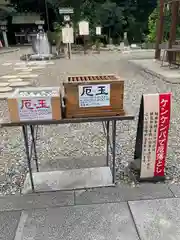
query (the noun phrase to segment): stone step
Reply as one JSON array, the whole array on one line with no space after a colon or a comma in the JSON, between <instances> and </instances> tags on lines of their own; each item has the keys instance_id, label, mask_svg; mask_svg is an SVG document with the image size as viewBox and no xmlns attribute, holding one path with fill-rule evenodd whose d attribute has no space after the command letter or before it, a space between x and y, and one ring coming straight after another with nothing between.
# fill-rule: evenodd
<instances>
[{"instance_id":1,"label":"stone step","mask_svg":"<svg viewBox=\"0 0 180 240\"><path fill-rule=\"evenodd\" d=\"M91 156L75 157L69 157L59 158L59 156L56 158L55 156L53 159L49 160L49 159L41 161L41 165L39 164L40 171L42 172L51 171L62 170L71 169L90 168L106 166L106 157L104 156Z\"/></svg>"},{"instance_id":2,"label":"stone step","mask_svg":"<svg viewBox=\"0 0 180 240\"><path fill-rule=\"evenodd\" d=\"M57 190L67 190L84 189L98 187L112 186L112 175L111 171L109 167L98 167L94 168L84 168L78 169L62 170L58 171L42 172L37 172L33 173L33 178L35 191L38 192L59 191ZM28 174L27 174L23 189L22 188L22 193L24 194L31 193L32 191L30 179L30 175Z\"/></svg>"}]
</instances>

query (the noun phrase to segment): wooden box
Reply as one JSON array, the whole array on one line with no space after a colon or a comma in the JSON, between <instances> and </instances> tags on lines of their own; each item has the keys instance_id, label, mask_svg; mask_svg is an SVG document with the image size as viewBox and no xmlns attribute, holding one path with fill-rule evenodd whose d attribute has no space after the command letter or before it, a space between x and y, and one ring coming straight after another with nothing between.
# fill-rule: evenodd
<instances>
[{"instance_id":1,"label":"wooden box","mask_svg":"<svg viewBox=\"0 0 180 240\"><path fill-rule=\"evenodd\" d=\"M68 77L68 82L64 83L65 101L66 113L65 111L66 118L84 117L101 116L107 116L124 115L125 113L123 109L124 89L124 81L119 78L118 76L114 75L100 75L102 76L94 75L89 76L74 76Z\"/></svg>"},{"instance_id":2,"label":"wooden box","mask_svg":"<svg viewBox=\"0 0 180 240\"><path fill-rule=\"evenodd\" d=\"M56 87L33 87L35 88L30 88L16 89L13 94L9 97L8 96L7 102L9 111L10 121L13 122L31 121L46 120L60 120L62 117L62 110L61 101L60 88Z\"/></svg>"}]
</instances>

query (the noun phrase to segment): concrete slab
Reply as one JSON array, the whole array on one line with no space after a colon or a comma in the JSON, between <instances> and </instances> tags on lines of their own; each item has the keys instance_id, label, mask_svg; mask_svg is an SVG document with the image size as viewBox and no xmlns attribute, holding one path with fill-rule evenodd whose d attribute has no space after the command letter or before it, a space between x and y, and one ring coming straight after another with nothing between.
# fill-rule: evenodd
<instances>
[{"instance_id":1,"label":"concrete slab","mask_svg":"<svg viewBox=\"0 0 180 240\"><path fill-rule=\"evenodd\" d=\"M21 70L19 71L24 70L28 70L30 68L25 65L21 66L23 67L15 67L14 70L16 71L18 71Z\"/></svg>"},{"instance_id":2,"label":"concrete slab","mask_svg":"<svg viewBox=\"0 0 180 240\"><path fill-rule=\"evenodd\" d=\"M59 171L43 172L33 173L33 176L35 187L36 192L43 192L52 191L63 190L80 189L98 187L108 186L112 186L112 176L111 171L109 167L100 167L98 168L74 169L71 170ZM31 189L30 178L28 173L27 175L22 192L24 194L26 194L32 191Z\"/></svg>"},{"instance_id":3,"label":"concrete slab","mask_svg":"<svg viewBox=\"0 0 180 240\"><path fill-rule=\"evenodd\" d=\"M168 80L173 83L180 83L180 69L175 68L171 69L170 70L168 66L166 67L161 67L161 63L160 61L156 61L153 59L143 59L139 60L129 60L129 62L131 62L137 65L142 68L147 72L152 74L158 77L164 78L164 79Z\"/></svg>"},{"instance_id":4,"label":"concrete slab","mask_svg":"<svg viewBox=\"0 0 180 240\"><path fill-rule=\"evenodd\" d=\"M22 62L24 61L20 62L16 62L15 65L18 66L22 66L26 65L26 62Z\"/></svg>"},{"instance_id":5,"label":"concrete slab","mask_svg":"<svg viewBox=\"0 0 180 240\"><path fill-rule=\"evenodd\" d=\"M88 190L84 190L76 191L75 194L75 203L78 204L89 204L96 203L115 202L119 202L136 200L149 199L164 198L168 198L173 197L172 193L169 189L167 185L163 184L143 184L138 187L131 187L125 186L127 187L115 187L101 188Z\"/></svg>"},{"instance_id":6,"label":"concrete slab","mask_svg":"<svg viewBox=\"0 0 180 240\"><path fill-rule=\"evenodd\" d=\"M44 69L46 67L44 66L32 66L32 68L31 66L32 70L37 70Z\"/></svg>"},{"instance_id":7,"label":"concrete slab","mask_svg":"<svg viewBox=\"0 0 180 240\"><path fill-rule=\"evenodd\" d=\"M7 81L10 83L19 82L24 80L20 78L16 78L14 79L8 79Z\"/></svg>"},{"instance_id":8,"label":"concrete slab","mask_svg":"<svg viewBox=\"0 0 180 240\"><path fill-rule=\"evenodd\" d=\"M4 55L15 52L20 51L20 49L19 48L15 48L11 47L13 48L7 47L9 48L3 49L0 50L0 54Z\"/></svg>"},{"instance_id":9,"label":"concrete slab","mask_svg":"<svg viewBox=\"0 0 180 240\"><path fill-rule=\"evenodd\" d=\"M14 68L15 71L22 71L25 72L23 71L27 72L25 71L30 72L32 71L32 69L25 66L23 67Z\"/></svg>"},{"instance_id":10,"label":"concrete slab","mask_svg":"<svg viewBox=\"0 0 180 240\"><path fill-rule=\"evenodd\" d=\"M5 87L9 86L9 83L7 82L0 82L0 87Z\"/></svg>"},{"instance_id":11,"label":"concrete slab","mask_svg":"<svg viewBox=\"0 0 180 240\"><path fill-rule=\"evenodd\" d=\"M27 75L31 74L32 70L33 69L29 70L20 70L23 72L19 72L18 75Z\"/></svg>"},{"instance_id":12,"label":"concrete slab","mask_svg":"<svg viewBox=\"0 0 180 240\"><path fill-rule=\"evenodd\" d=\"M23 75L18 75L18 77L23 78L37 78L39 76L35 74L23 74L25 75L21 74Z\"/></svg>"},{"instance_id":13,"label":"concrete slab","mask_svg":"<svg viewBox=\"0 0 180 240\"><path fill-rule=\"evenodd\" d=\"M139 240L138 236L133 223L128 207L126 203L119 203L117 204L105 204L101 205L81 206L76 207L56 208L49 209L29 211L24 211L19 226L16 233L17 238L15 240L23 239L30 240L34 239L43 240L47 239L58 240L107 240Z\"/></svg>"},{"instance_id":14,"label":"concrete slab","mask_svg":"<svg viewBox=\"0 0 180 240\"><path fill-rule=\"evenodd\" d=\"M10 83L10 87L22 87L29 86L33 83L26 81L18 81Z\"/></svg>"},{"instance_id":15,"label":"concrete slab","mask_svg":"<svg viewBox=\"0 0 180 240\"><path fill-rule=\"evenodd\" d=\"M4 93L11 92L13 89L10 87L0 87L0 93Z\"/></svg>"},{"instance_id":16,"label":"concrete slab","mask_svg":"<svg viewBox=\"0 0 180 240\"><path fill-rule=\"evenodd\" d=\"M21 216L21 212L19 211L15 211L17 212L1 212L0 215L0 240L14 240L15 235L18 224Z\"/></svg>"},{"instance_id":17,"label":"concrete slab","mask_svg":"<svg viewBox=\"0 0 180 240\"><path fill-rule=\"evenodd\" d=\"M151 200L145 201L129 202L129 205L139 233L141 240L179 240L180 238L180 199L172 198L174 199Z\"/></svg>"},{"instance_id":18,"label":"concrete slab","mask_svg":"<svg viewBox=\"0 0 180 240\"><path fill-rule=\"evenodd\" d=\"M39 193L25 195L19 196L11 196L1 197L0 200L0 211L5 211L24 210L40 208L45 208L61 206L65 206L74 205L74 192L72 191L59 191L57 192L53 192L45 193L37 194Z\"/></svg>"},{"instance_id":19,"label":"concrete slab","mask_svg":"<svg viewBox=\"0 0 180 240\"><path fill-rule=\"evenodd\" d=\"M0 78L3 79L14 79L20 77L17 75L3 75L5 76L1 76Z\"/></svg>"},{"instance_id":20,"label":"concrete slab","mask_svg":"<svg viewBox=\"0 0 180 240\"><path fill-rule=\"evenodd\" d=\"M3 63L2 66L11 66L13 64L11 63Z\"/></svg>"},{"instance_id":21,"label":"concrete slab","mask_svg":"<svg viewBox=\"0 0 180 240\"><path fill-rule=\"evenodd\" d=\"M62 170L69 169L75 169L86 168L90 168L106 166L106 157L104 156L85 156L81 157L70 157L60 158L62 159L57 158L51 159L51 161L50 162L48 158L47 160L41 162L40 169L41 172L50 171Z\"/></svg>"},{"instance_id":22,"label":"concrete slab","mask_svg":"<svg viewBox=\"0 0 180 240\"><path fill-rule=\"evenodd\" d=\"M40 61L31 61L27 62L27 66L31 66L36 65L34 66L39 65L46 65L47 61L42 61L44 60Z\"/></svg>"},{"instance_id":23,"label":"concrete slab","mask_svg":"<svg viewBox=\"0 0 180 240\"><path fill-rule=\"evenodd\" d=\"M28 66L39 65L37 66L47 65L51 65L56 64L52 61L31 61L27 63Z\"/></svg>"},{"instance_id":24,"label":"concrete slab","mask_svg":"<svg viewBox=\"0 0 180 240\"><path fill-rule=\"evenodd\" d=\"M10 95L12 93L0 93L0 99L3 100L7 99Z\"/></svg>"},{"instance_id":25,"label":"concrete slab","mask_svg":"<svg viewBox=\"0 0 180 240\"><path fill-rule=\"evenodd\" d=\"M169 186L170 190L171 190L175 197L176 197L180 198L180 185L178 184L172 184L170 185Z\"/></svg>"}]
</instances>

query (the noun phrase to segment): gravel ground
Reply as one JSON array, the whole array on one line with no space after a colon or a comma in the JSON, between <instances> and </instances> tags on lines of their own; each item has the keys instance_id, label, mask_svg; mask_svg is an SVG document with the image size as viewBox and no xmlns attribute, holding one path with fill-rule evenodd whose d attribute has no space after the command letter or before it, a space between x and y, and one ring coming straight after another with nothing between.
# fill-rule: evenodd
<instances>
[{"instance_id":1,"label":"gravel ground","mask_svg":"<svg viewBox=\"0 0 180 240\"><path fill-rule=\"evenodd\" d=\"M178 103L180 90L180 86L166 83L159 79L145 73L136 66L128 62L132 55L121 55L117 53L103 53L99 55L81 56L74 56L71 61L63 59L55 61L54 65L47 66L44 70L32 71L39 74L36 84L42 86L59 86L65 80L67 75L72 74L92 74L115 73L123 77L125 81L125 109L131 114L135 114L136 121L118 123L117 130L117 176L118 184L132 184L132 182L124 173L127 165L133 158L136 133L137 125L137 118L139 110L140 100L143 93L151 93L172 91L173 95L173 104L171 124L166 174L169 182L178 182L180 170L179 163L178 134L180 119L178 115L180 108ZM41 167L48 165L57 161L63 157L71 156L75 157L100 155L105 154L105 142L102 125L94 123L89 124L77 124L61 126L52 126L40 127L38 137L38 148L40 163ZM0 149L1 153L0 158L0 195L13 194L19 193L21 187L27 172L27 166L20 128L0 129L1 133L1 138ZM0 117L7 118L6 103L1 100L0 111ZM12 57L8 56L4 61L19 61L17 54ZM0 69L8 69L8 67L0 66ZM1 59L0 64L3 64Z\"/></svg>"}]
</instances>

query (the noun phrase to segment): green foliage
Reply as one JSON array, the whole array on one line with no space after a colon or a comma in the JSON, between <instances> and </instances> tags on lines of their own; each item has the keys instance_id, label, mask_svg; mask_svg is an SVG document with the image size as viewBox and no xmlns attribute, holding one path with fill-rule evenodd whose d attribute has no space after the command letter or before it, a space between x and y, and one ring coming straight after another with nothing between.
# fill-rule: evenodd
<instances>
[{"instance_id":1,"label":"green foliage","mask_svg":"<svg viewBox=\"0 0 180 240\"><path fill-rule=\"evenodd\" d=\"M122 36L123 34L124 27L127 22L126 21L123 13L123 9L116 4L116 3L108 1L107 0L104 4L100 5L99 10L98 8L97 15L99 16L99 20L101 25L103 28L105 33L110 37L114 37Z\"/></svg>"},{"instance_id":2,"label":"green foliage","mask_svg":"<svg viewBox=\"0 0 180 240\"><path fill-rule=\"evenodd\" d=\"M159 18L159 10L160 12L159 4L154 10L149 17L148 23L148 27L149 31L148 38L147 38L149 42L155 42L157 33L157 26ZM163 40L164 42L168 40L169 38L169 34L171 26L171 10L167 8L165 8L164 15L164 21L163 36ZM176 38L180 39L180 26L177 26L176 31Z\"/></svg>"},{"instance_id":3,"label":"green foliage","mask_svg":"<svg viewBox=\"0 0 180 240\"><path fill-rule=\"evenodd\" d=\"M55 22L53 27L54 27L55 32L60 33L62 30L62 25L60 23L56 22Z\"/></svg>"},{"instance_id":4,"label":"green foliage","mask_svg":"<svg viewBox=\"0 0 180 240\"><path fill-rule=\"evenodd\" d=\"M50 21L62 22L62 17L59 15L58 10L59 7L70 7L74 8L74 13L72 17L73 25L77 30L77 23L81 20L88 20L90 24L90 32L93 37L95 34L95 27L101 24L102 28L102 33L106 35L107 37L115 39L122 39L125 31L128 33L128 40L133 41L142 41L144 36L148 31L148 18L150 14L156 6L156 0L91 0L46 0L49 11L49 17ZM45 0L11 0L11 3L15 6L18 11L39 11L45 18Z\"/></svg>"},{"instance_id":5,"label":"green foliage","mask_svg":"<svg viewBox=\"0 0 180 240\"><path fill-rule=\"evenodd\" d=\"M148 25L149 31L148 37L148 41L153 42L156 40L157 25L157 21L159 16L159 8L156 8L149 17Z\"/></svg>"}]
</instances>

